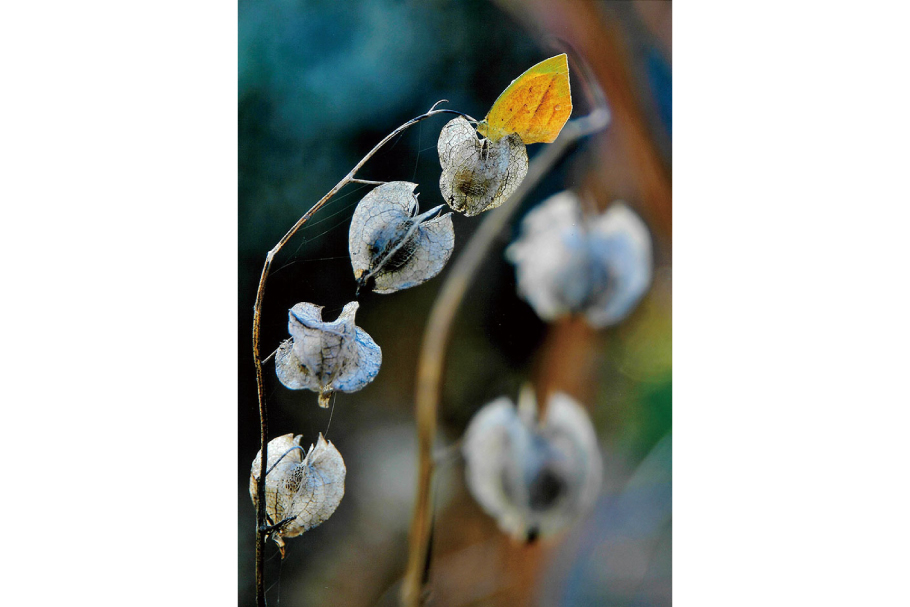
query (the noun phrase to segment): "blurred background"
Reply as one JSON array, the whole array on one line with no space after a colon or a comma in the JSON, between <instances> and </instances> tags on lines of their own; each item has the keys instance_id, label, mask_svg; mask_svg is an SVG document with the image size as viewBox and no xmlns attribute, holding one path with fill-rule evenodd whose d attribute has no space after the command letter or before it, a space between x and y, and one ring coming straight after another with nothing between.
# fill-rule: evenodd
<instances>
[{"instance_id":1,"label":"blurred background","mask_svg":"<svg viewBox=\"0 0 910 607\"><path fill-rule=\"evenodd\" d=\"M502 90L528 67L560 52L569 51L576 118L590 109L572 54L583 55L606 94L613 120L606 131L576 145L527 199L478 274L458 315L446 362L440 414L440 447L458 441L474 411L500 395L515 398L522 383L530 381L542 392L564 390L586 406L597 430L605 466L602 490L594 511L566 533L526 546L506 538L466 492L461 461L439 469L429 605L669 605L671 601L671 2L586 2L581 0L457 1L239 1L239 110L238 391L239 459L237 464L239 605L254 605L254 512L248 491L250 465L259 448L257 399L250 340L255 293L265 255L302 214L338 182L383 136L444 98L447 106L481 119ZM359 393L338 395L334 411L317 407L315 392L286 390L275 377L273 364L264 366L272 438L293 431L308 445L322 432L339 448L347 467L346 495L334 515L321 526L289 542L287 558L282 562L273 543L267 546L266 579L269 604L353 606L394 605L407 556L407 536L416 483L416 437L413 407L414 377L424 324L451 263L441 275L416 288L389 295L363 294L356 322L383 348L383 365L375 381ZM564 188L592 198L602 208L621 198L647 222L654 240L655 272L652 288L634 313L619 326L596 332L574 318L547 326L515 293L514 271L502 256L525 211ZM372 186L347 186L292 239L275 260L264 300L261 350L266 356L287 336L287 310L301 300L323 305L325 318L333 320L354 294L355 284L347 254L347 232L353 208ZM423 210L441 203L436 139L448 116L423 121L386 146L358 175L362 179L416 181ZM455 216L455 259L483 218ZM545 143L527 148L532 161Z\"/></svg>"}]
</instances>

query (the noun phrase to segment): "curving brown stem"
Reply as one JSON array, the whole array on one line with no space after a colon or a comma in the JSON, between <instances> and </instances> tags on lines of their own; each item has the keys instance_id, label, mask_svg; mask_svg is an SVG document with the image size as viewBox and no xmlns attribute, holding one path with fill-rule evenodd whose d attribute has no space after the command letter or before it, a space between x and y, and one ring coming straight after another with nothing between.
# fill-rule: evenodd
<instances>
[{"instance_id":1,"label":"curving brown stem","mask_svg":"<svg viewBox=\"0 0 910 607\"><path fill-rule=\"evenodd\" d=\"M432 519L431 488L434 465L433 449L437 428L437 417L444 358L452 323L469 285L500 231L505 227L522 200L550 170L575 141L605 128L609 122L609 113L602 93L594 82L590 81L595 109L588 115L568 122L557 139L534 158L521 185L499 209L489 213L456 261L435 301L426 327L417 369L416 388L416 419L418 438L418 485L409 539L409 555L401 593L401 603L407 607L415 607L421 604L422 599Z\"/></svg>"},{"instance_id":2,"label":"curving brown stem","mask_svg":"<svg viewBox=\"0 0 910 607\"><path fill-rule=\"evenodd\" d=\"M267 447L268 439L268 413L266 403L260 352L260 335L262 304L264 298L266 281L274 258L282 248L307 221L347 184L352 183L378 184L382 183L355 178L356 172L381 148L392 139L418 122L439 114L454 114L466 116L460 112L448 109L435 109L437 103L427 112L408 121L397 128L383 139L355 165L353 169L320 200L307 211L268 253L261 274L254 306L253 329L253 358L256 371L257 392L260 420L261 467L257 485L257 501L259 505L257 509L256 536L256 590L258 607L265 607L264 568L264 549L266 538L270 530L266 523L265 490L266 467L268 459Z\"/></svg>"}]
</instances>

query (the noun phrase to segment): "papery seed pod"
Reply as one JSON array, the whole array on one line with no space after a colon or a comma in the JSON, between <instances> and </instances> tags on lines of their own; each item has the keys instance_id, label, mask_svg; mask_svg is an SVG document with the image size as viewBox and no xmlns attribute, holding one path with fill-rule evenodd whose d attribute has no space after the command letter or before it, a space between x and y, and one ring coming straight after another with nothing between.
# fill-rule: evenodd
<instances>
[{"instance_id":1,"label":"papery seed pod","mask_svg":"<svg viewBox=\"0 0 910 607\"><path fill-rule=\"evenodd\" d=\"M506 251L506 256L516 267L517 288L520 296L530 304L541 319L549 321L571 314L584 314L591 327L600 328L620 322L631 312L649 288L652 275L652 246L649 232L639 217L622 203L614 203L605 213L589 219L583 215L578 198L571 192L562 192L551 197L529 213L522 222L522 234Z\"/></svg>"},{"instance_id":2,"label":"papery seed pod","mask_svg":"<svg viewBox=\"0 0 910 607\"><path fill-rule=\"evenodd\" d=\"M558 393L550 396L544 419L538 421L536 404L532 391L528 387L522 391L517 408L508 397L501 397L486 405L475 414L466 431L462 450L466 461L466 479L469 490L484 510L497 520L500 529L519 540L529 541L564 529L590 510L598 494L601 482L602 464L594 430L584 409L567 395Z\"/></svg>"},{"instance_id":3,"label":"papery seed pod","mask_svg":"<svg viewBox=\"0 0 910 607\"><path fill-rule=\"evenodd\" d=\"M358 282L358 291L372 279L374 292L386 294L419 285L439 273L451 255L454 245L454 232L450 214L434 217L442 207L441 205L419 215L417 197L412 191L418 186L413 183L398 181L384 184L375 188L359 202L352 218L349 234L349 250L355 278Z\"/></svg>"},{"instance_id":4,"label":"papery seed pod","mask_svg":"<svg viewBox=\"0 0 910 607\"><path fill-rule=\"evenodd\" d=\"M319 393L318 404L327 408L333 391L352 392L360 390L373 380L379 371L382 359L381 349L366 332L355 325L355 315L360 303L354 302L347 303L336 321L328 322L322 320L322 307L306 302L296 304L289 312L288 330L292 337L279 346L275 359L277 375L282 384L291 389L309 389Z\"/></svg>"},{"instance_id":5,"label":"papery seed pod","mask_svg":"<svg viewBox=\"0 0 910 607\"><path fill-rule=\"evenodd\" d=\"M465 119L459 116L446 124L441 131L437 147L442 169L440 188L443 198L452 209L470 217L500 206L516 189L527 173L528 163L526 148L519 135L513 133L503 137L495 143L488 139L480 139L475 128Z\"/></svg>"},{"instance_id":6,"label":"papery seed pod","mask_svg":"<svg viewBox=\"0 0 910 607\"><path fill-rule=\"evenodd\" d=\"M305 457L300 442L302 437L289 434L271 440L268 444L268 455L265 493L267 524L277 526L271 535L278 546L283 558L285 554L285 538L296 537L326 521L335 511L343 497L346 472L344 461L335 446L324 438L320 432L316 445L311 445ZM257 483L261 472L261 449L253 462L249 487L254 506L258 509Z\"/></svg>"}]
</instances>

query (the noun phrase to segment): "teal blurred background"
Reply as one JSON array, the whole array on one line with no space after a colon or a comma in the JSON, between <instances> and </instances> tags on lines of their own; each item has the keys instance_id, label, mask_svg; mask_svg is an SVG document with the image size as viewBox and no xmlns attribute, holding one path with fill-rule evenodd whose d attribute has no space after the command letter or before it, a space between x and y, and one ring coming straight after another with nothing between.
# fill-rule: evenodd
<instances>
[{"instance_id":1,"label":"teal blurred background","mask_svg":"<svg viewBox=\"0 0 910 607\"><path fill-rule=\"evenodd\" d=\"M531 194L479 273L459 314L448 356L440 416L443 445L457 441L475 410L500 395L516 396L521 383L533 380L540 390L564 389L587 406L597 428L606 467L602 494L593 513L566 534L530 546L516 545L502 535L466 492L461 463L446 465L437 476L436 531L430 605L670 605L671 580L671 92L671 6L669 2L298 2L239 2L239 248L238 252L239 378L238 545L239 605L254 605L254 514L247 487L250 465L259 447L255 378L250 350L253 302L265 255L297 219L339 181L383 136L444 98L449 106L481 119L504 87L528 67L563 50L553 38L565 41L585 57L605 90L614 120L606 132L578 145ZM321 526L289 542L288 557L282 563L273 544L267 547L266 582L269 604L393 605L407 555L406 541L416 475L413 393L417 355L428 311L448 272L423 285L392 295L363 294L357 321L383 349L384 363L375 382L359 393L338 396L334 412L317 408L315 393L289 391L279 384L270 365L264 367L272 438L293 431L307 444L326 431L344 457L348 471L346 495L334 516ZM633 315L618 327L596 332L575 319L547 326L515 294L514 274L502 255L523 212L563 188L586 193L602 207L619 198L629 203L650 226L655 244L655 281L649 293ZM277 257L267 287L263 312L262 351L269 354L286 335L287 309L302 300L322 305L330 319L353 297L355 285L347 255L347 229L353 208L370 186L351 185L314 216ZM359 178L416 181L423 210L441 203L436 138L447 117L424 120L386 147L358 174ZM457 257L482 218L454 217ZM571 72L576 117L589 109L577 70ZM528 147L532 161L542 144Z\"/></svg>"}]
</instances>

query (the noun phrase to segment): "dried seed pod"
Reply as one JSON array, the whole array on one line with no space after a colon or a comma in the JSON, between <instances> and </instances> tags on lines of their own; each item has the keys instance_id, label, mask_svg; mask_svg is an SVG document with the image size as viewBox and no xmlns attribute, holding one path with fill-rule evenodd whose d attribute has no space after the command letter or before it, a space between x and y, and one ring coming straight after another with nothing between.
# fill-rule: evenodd
<instances>
[{"instance_id":1,"label":"dried seed pod","mask_svg":"<svg viewBox=\"0 0 910 607\"><path fill-rule=\"evenodd\" d=\"M333 391L352 392L360 390L373 380L379 371L382 359L381 349L366 332L355 325L355 315L360 303L351 302L345 305L337 320L330 322L322 321L322 307L309 303L298 303L289 312L288 330L293 338L280 344L275 360L277 375L282 384L291 389L309 389L319 393L319 406L327 407Z\"/></svg>"},{"instance_id":2,"label":"dried seed pod","mask_svg":"<svg viewBox=\"0 0 910 607\"><path fill-rule=\"evenodd\" d=\"M536 403L531 388L524 388L517 408L508 397L502 397L482 407L472 419L465 433L463 452L466 462L466 479L469 490L484 510L496 519L500 529L517 539L530 542L542 535L547 535L565 528L589 511L596 499L601 484L602 464L595 433L585 410L567 395L558 393L550 397L544 419L538 423Z\"/></svg>"},{"instance_id":3,"label":"dried seed pod","mask_svg":"<svg viewBox=\"0 0 910 607\"><path fill-rule=\"evenodd\" d=\"M526 148L519 135L513 133L503 137L494 143L489 139L480 139L476 130L467 120L459 116L446 124L441 131L437 147L442 168L440 187L443 198L452 209L470 217L500 206L516 189L527 173L528 163Z\"/></svg>"},{"instance_id":4,"label":"dried seed pod","mask_svg":"<svg viewBox=\"0 0 910 607\"><path fill-rule=\"evenodd\" d=\"M374 292L389 293L419 285L439 273L451 255L454 245L454 233L450 213L433 218L442 209L441 205L418 216L417 196L412 192L417 186L413 183L400 181L386 183L374 189L361 200L353 214L349 235L349 250L355 278L358 282L358 291L372 279Z\"/></svg>"},{"instance_id":5,"label":"dried seed pod","mask_svg":"<svg viewBox=\"0 0 910 607\"><path fill-rule=\"evenodd\" d=\"M271 440L268 444L268 455L265 494L267 524L276 526L271 536L279 547L283 558L285 554L284 539L298 536L327 520L337 508L343 496L346 470L342 457L333 444L325 439L320 432L316 445L311 445L305 457L300 442L302 437L289 434ZM261 469L261 450L253 461L249 489L254 505L258 509L257 484Z\"/></svg>"},{"instance_id":6,"label":"dried seed pod","mask_svg":"<svg viewBox=\"0 0 910 607\"><path fill-rule=\"evenodd\" d=\"M652 275L652 258L650 234L641 219L623 203L615 203L605 213L589 219L583 215L578 198L570 192L562 192L551 197L527 215L522 223L522 235L506 250L506 256L516 266L518 294L531 305L540 318L549 321L575 313L584 314L589 324L598 328L618 323L628 315L648 290Z\"/></svg>"}]
</instances>

